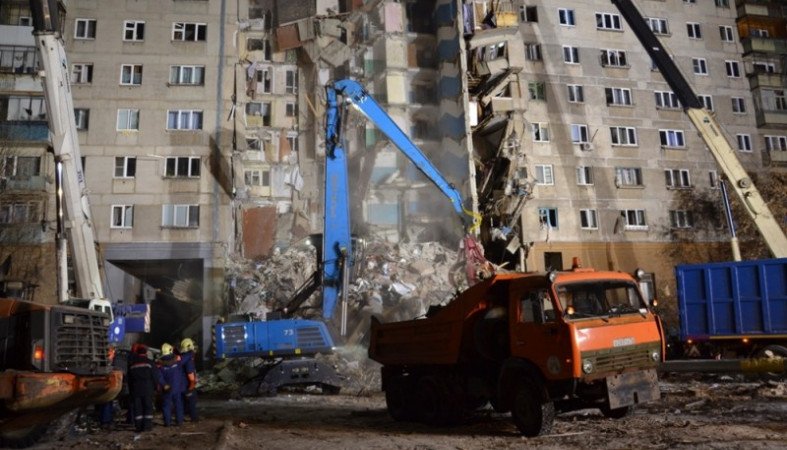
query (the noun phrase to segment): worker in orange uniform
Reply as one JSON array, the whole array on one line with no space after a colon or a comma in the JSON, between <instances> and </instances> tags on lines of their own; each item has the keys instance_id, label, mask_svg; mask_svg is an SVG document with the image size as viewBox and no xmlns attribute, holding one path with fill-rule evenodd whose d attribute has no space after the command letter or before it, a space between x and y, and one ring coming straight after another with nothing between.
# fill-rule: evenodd
<instances>
[{"instance_id":1,"label":"worker in orange uniform","mask_svg":"<svg viewBox=\"0 0 787 450\"><path fill-rule=\"evenodd\" d=\"M198 422L196 380L195 347L191 338L185 338L181 341L180 350L181 364L184 370L187 382L186 389L184 395L184 408L189 415L192 422Z\"/></svg>"}]
</instances>

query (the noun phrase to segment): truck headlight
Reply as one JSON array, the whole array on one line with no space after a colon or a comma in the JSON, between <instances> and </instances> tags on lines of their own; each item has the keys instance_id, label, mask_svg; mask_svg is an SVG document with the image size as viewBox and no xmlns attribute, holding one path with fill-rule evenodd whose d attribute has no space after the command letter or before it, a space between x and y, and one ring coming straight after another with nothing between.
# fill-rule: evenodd
<instances>
[{"instance_id":1,"label":"truck headlight","mask_svg":"<svg viewBox=\"0 0 787 450\"><path fill-rule=\"evenodd\" d=\"M660 351L656 350L653 350L651 353L651 357L654 362L660 362L661 360L661 356Z\"/></svg>"},{"instance_id":2,"label":"truck headlight","mask_svg":"<svg viewBox=\"0 0 787 450\"><path fill-rule=\"evenodd\" d=\"M593 372L594 368L594 364L592 360L588 359L584 359L582 362L582 369L585 374L589 374Z\"/></svg>"},{"instance_id":3,"label":"truck headlight","mask_svg":"<svg viewBox=\"0 0 787 450\"><path fill-rule=\"evenodd\" d=\"M65 324L71 324L75 323L75 316L71 314L66 314L62 316L63 322Z\"/></svg>"}]
</instances>

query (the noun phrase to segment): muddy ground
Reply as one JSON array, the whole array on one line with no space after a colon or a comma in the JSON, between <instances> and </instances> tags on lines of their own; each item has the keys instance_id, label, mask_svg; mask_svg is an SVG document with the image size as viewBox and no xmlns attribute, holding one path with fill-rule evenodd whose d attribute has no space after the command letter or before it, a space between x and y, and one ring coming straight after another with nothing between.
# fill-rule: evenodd
<instances>
[{"instance_id":1,"label":"muddy ground","mask_svg":"<svg viewBox=\"0 0 787 450\"><path fill-rule=\"evenodd\" d=\"M201 422L165 428L158 412L154 431L147 433L137 433L118 416L109 428L102 429L86 415L52 435L33 448L86 449L239 449L409 449L421 450L514 448L567 449L609 448L622 449L787 449L787 383L751 381L729 377L695 377L683 375L663 378L661 384L662 398L659 402L639 406L630 416L618 420L606 419L595 410L585 410L559 416L550 435L532 439L521 437L507 415L495 413L491 408L477 411L461 425L448 428L432 428L421 424L395 422L387 414L383 395L377 390L346 390L340 395L328 396L300 391L283 392L272 398L228 399L228 395L203 395L200 401Z\"/></svg>"}]
</instances>

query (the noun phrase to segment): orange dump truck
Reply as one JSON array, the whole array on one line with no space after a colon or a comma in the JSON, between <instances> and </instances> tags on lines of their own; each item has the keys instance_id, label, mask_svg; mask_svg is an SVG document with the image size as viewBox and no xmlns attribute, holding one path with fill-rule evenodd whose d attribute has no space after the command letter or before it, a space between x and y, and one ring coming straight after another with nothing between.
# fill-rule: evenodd
<instances>
[{"instance_id":1,"label":"orange dump truck","mask_svg":"<svg viewBox=\"0 0 787 450\"><path fill-rule=\"evenodd\" d=\"M627 414L632 406L659 399L657 368L663 357L663 335L660 321L647 304L634 276L620 272L601 272L577 267L570 271L543 274L519 273L500 273L466 290L449 303L421 319L390 323L372 322L369 357L382 364L382 384L389 413L395 420L414 420L436 425L458 423L463 413L490 404L499 412L511 412L513 420L522 434L530 437L549 433L556 413L587 408L598 408L607 417L618 418Z\"/></svg>"}]
</instances>

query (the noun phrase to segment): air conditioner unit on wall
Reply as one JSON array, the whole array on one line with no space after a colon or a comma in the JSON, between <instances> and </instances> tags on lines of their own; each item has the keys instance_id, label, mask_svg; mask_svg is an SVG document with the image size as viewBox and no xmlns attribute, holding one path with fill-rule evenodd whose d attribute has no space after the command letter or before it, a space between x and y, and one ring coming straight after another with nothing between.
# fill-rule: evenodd
<instances>
[{"instance_id":1,"label":"air conditioner unit on wall","mask_svg":"<svg viewBox=\"0 0 787 450\"><path fill-rule=\"evenodd\" d=\"M588 142L589 143L580 143L580 149L583 151L591 151L593 148L593 144Z\"/></svg>"}]
</instances>

